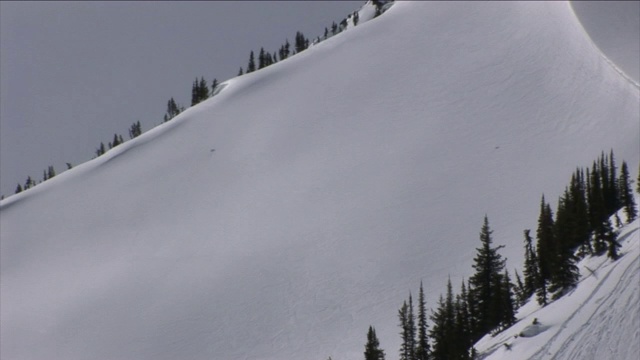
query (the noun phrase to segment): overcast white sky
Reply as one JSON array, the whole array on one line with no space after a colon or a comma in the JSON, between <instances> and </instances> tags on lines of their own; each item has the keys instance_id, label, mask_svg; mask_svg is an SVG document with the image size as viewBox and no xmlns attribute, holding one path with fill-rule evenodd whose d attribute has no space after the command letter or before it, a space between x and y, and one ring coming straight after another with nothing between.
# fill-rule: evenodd
<instances>
[{"instance_id":1,"label":"overcast white sky","mask_svg":"<svg viewBox=\"0 0 640 360\"><path fill-rule=\"evenodd\" d=\"M354 1L155 2L0 2L0 193L6 196L14 193L17 183L24 184L28 175L37 180L42 179L42 171L52 164L59 173L66 169L66 161L76 165L91 159L100 142L108 143L116 132L128 140L129 125L140 120L144 132L161 123L167 100L172 97L187 108L190 104L191 85L195 77L204 76L209 84L214 77L221 81L234 77L241 65L245 69L250 50L259 51L260 46L271 52L276 51L287 38L292 44L296 31L302 31L309 39L318 36L334 21L338 22L365 3Z\"/></svg>"}]
</instances>

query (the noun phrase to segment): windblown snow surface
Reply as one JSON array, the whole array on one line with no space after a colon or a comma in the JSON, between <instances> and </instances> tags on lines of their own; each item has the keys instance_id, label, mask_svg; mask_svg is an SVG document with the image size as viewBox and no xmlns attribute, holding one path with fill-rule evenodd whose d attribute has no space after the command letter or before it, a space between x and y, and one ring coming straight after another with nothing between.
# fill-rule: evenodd
<instances>
[{"instance_id":1,"label":"windblown snow surface","mask_svg":"<svg viewBox=\"0 0 640 360\"><path fill-rule=\"evenodd\" d=\"M263 70L229 80L219 94L104 155L1 202L0 358L5 359L264 359L361 359L368 325L374 325L389 359L398 358L397 308L423 280L429 306L434 306L450 275L454 285L468 277L485 213L511 269L522 263L522 230L535 227L541 194L556 200L576 166L588 166L603 151L611 149L634 168L640 161L640 89L612 66L589 38L567 2L398 2L382 15ZM597 337L619 325L620 314L607 316L598 300L618 306L637 301L637 231L628 230L626 254L618 263L592 260L597 276L583 278L597 288L593 295L576 292L556 306L571 306L572 300L597 308L566 319L576 331L576 344L592 330L581 325L597 322ZM580 358L575 351L588 351L554 335L564 326L540 315L540 320L557 328L540 335L540 349L527 352L533 359ZM601 359L631 359L634 355L613 339ZM614 290L627 283L636 290ZM618 296L599 295L611 288Z\"/></svg>"}]
</instances>

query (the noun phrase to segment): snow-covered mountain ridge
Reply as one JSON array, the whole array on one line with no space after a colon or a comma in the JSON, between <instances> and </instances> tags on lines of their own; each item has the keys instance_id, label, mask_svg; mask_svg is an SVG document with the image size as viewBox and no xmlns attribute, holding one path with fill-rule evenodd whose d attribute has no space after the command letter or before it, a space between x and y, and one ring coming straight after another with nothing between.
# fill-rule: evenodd
<instances>
[{"instance_id":1,"label":"snow-covered mountain ridge","mask_svg":"<svg viewBox=\"0 0 640 360\"><path fill-rule=\"evenodd\" d=\"M322 359L361 359L367 326L373 324L391 360L398 346L396 311L408 292L424 280L428 306L433 306L449 274L455 284L468 275L482 218L487 213L511 268L520 265L522 229L534 227L541 192L554 200L576 166L585 166L603 150L613 148L617 157L635 165L640 161L640 97L638 89L611 67L586 35L567 2L428 3L400 1L380 17L350 29L291 58L254 73L229 80L221 93L158 127L100 157L0 203L1 259L1 357L9 359Z\"/></svg>"}]
</instances>

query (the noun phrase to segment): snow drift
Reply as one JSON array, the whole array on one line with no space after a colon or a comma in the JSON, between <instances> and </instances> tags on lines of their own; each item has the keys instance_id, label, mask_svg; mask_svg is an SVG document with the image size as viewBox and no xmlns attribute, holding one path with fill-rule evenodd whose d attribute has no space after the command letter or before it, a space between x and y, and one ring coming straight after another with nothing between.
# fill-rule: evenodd
<instances>
[{"instance_id":1,"label":"snow drift","mask_svg":"<svg viewBox=\"0 0 640 360\"><path fill-rule=\"evenodd\" d=\"M510 267L521 266L522 229L534 227L541 193L555 200L576 166L586 166L602 152L613 148L617 158L636 165L640 160L639 89L613 68L588 38L567 2L515 3L398 2L380 17L353 28L285 61L229 81L219 94L158 127L100 157L0 203L1 259L1 358L6 359L327 359L361 359L367 327L372 323L389 358L394 360L399 344L396 316L398 306L423 280L429 305L433 307L449 276L455 285L469 275L483 215L488 214L496 244L504 244Z\"/></svg>"}]
</instances>

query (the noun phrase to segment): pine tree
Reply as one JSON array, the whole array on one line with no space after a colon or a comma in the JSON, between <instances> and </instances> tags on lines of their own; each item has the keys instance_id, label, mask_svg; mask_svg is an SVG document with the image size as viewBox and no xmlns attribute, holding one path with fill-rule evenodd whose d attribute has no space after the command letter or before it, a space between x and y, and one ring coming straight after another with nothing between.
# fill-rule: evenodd
<instances>
[{"instance_id":1,"label":"pine tree","mask_svg":"<svg viewBox=\"0 0 640 360\"><path fill-rule=\"evenodd\" d=\"M25 182L25 184L23 190L26 190L36 185L36 182L29 176L28 176Z\"/></svg>"},{"instance_id":2,"label":"pine tree","mask_svg":"<svg viewBox=\"0 0 640 360\"><path fill-rule=\"evenodd\" d=\"M501 319L501 325L503 328L507 328L514 324L516 320L515 315L515 310L516 308L513 293L513 288L508 271L505 269L503 277L502 289L501 294L501 309L502 314Z\"/></svg>"},{"instance_id":3,"label":"pine tree","mask_svg":"<svg viewBox=\"0 0 640 360\"><path fill-rule=\"evenodd\" d=\"M100 156L104 154L106 151L104 144L101 142L99 147L96 151L96 156Z\"/></svg>"},{"instance_id":4,"label":"pine tree","mask_svg":"<svg viewBox=\"0 0 640 360\"><path fill-rule=\"evenodd\" d=\"M617 175L617 170L613 151L611 148L609 156L609 188L608 193L610 214L609 215L613 214L622 207L620 199L619 187Z\"/></svg>"},{"instance_id":5,"label":"pine tree","mask_svg":"<svg viewBox=\"0 0 640 360\"><path fill-rule=\"evenodd\" d=\"M22 186L20 186L22 185L18 183L15 191L15 194L21 193L23 190Z\"/></svg>"},{"instance_id":6,"label":"pine tree","mask_svg":"<svg viewBox=\"0 0 640 360\"><path fill-rule=\"evenodd\" d=\"M336 35L337 33L338 26L337 25L335 22L333 22L331 27L332 35Z\"/></svg>"},{"instance_id":7,"label":"pine tree","mask_svg":"<svg viewBox=\"0 0 640 360\"><path fill-rule=\"evenodd\" d=\"M514 293L516 300L516 307L519 307L525 304L529 297L526 296L526 293L525 286L516 269L515 272L516 282L514 285Z\"/></svg>"},{"instance_id":8,"label":"pine tree","mask_svg":"<svg viewBox=\"0 0 640 360\"><path fill-rule=\"evenodd\" d=\"M353 16L353 20L354 26L357 26L359 21L359 15L358 11L355 11Z\"/></svg>"},{"instance_id":9,"label":"pine tree","mask_svg":"<svg viewBox=\"0 0 640 360\"><path fill-rule=\"evenodd\" d=\"M400 335L401 335L400 357L399 360L412 360L411 355L410 341L409 336L410 336L409 323L409 306L405 300L398 312L398 316L400 323L399 325L401 329Z\"/></svg>"},{"instance_id":10,"label":"pine tree","mask_svg":"<svg viewBox=\"0 0 640 360\"><path fill-rule=\"evenodd\" d=\"M211 96L214 96L218 87L218 82L216 78L214 78L211 84Z\"/></svg>"},{"instance_id":11,"label":"pine tree","mask_svg":"<svg viewBox=\"0 0 640 360\"><path fill-rule=\"evenodd\" d=\"M456 346L455 347L456 353L453 359L465 360L469 359L468 351L472 344L471 339L470 314L468 300L468 293L464 282L463 280L460 293L456 296L456 300L454 305L455 313L454 330Z\"/></svg>"},{"instance_id":12,"label":"pine tree","mask_svg":"<svg viewBox=\"0 0 640 360\"><path fill-rule=\"evenodd\" d=\"M256 68L253 49L250 53L250 56L249 61L247 67L246 73L250 73L255 71L256 69Z\"/></svg>"},{"instance_id":13,"label":"pine tree","mask_svg":"<svg viewBox=\"0 0 640 360\"><path fill-rule=\"evenodd\" d=\"M606 239L608 230L611 226L607 213L604 196L604 186L602 183L602 167L605 166L604 161L601 159L599 163L594 162L590 178L589 202L589 208L590 226L593 232L593 248L595 255L602 255L607 250Z\"/></svg>"},{"instance_id":14,"label":"pine tree","mask_svg":"<svg viewBox=\"0 0 640 360\"><path fill-rule=\"evenodd\" d=\"M111 142L109 147L112 148L113 148L121 144L122 143L121 139L122 140L121 136L117 135L119 134L114 134L113 141Z\"/></svg>"},{"instance_id":15,"label":"pine tree","mask_svg":"<svg viewBox=\"0 0 640 360\"><path fill-rule=\"evenodd\" d=\"M438 302L438 307L431 317L432 324L430 332L432 355L432 360L447 360L453 358L457 348L455 336L455 306L453 300L453 294L450 279L447 285L447 292L446 301L441 295Z\"/></svg>"},{"instance_id":16,"label":"pine tree","mask_svg":"<svg viewBox=\"0 0 640 360\"><path fill-rule=\"evenodd\" d=\"M408 311L409 309L408 318L408 325L407 323L408 331L408 338L409 342L408 345L411 360L415 360L416 342L416 327L414 309L413 305L412 296L410 292L409 299L409 304Z\"/></svg>"},{"instance_id":17,"label":"pine tree","mask_svg":"<svg viewBox=\"0 0 640 360\"><path fill-rule=\"evenodd\" d=\"M579 279L579 271L576 264L578 259L574 254L574 250L572 236L574 232L570 209L568 209L570 202L570 196L568 188L559 200L555 222L553 225L553 237L555 241L555 250L551 255L553 258L551 263L549 285L549 292L554 293L553 299L555 300L561 296L568 290L575 287Z\"/></svg>"},{"instance_id":18,"label":"pine tree","mask_svg":"<svg viewBox=\"0 0 640 360\"><path fill-rule=\"evenodd\" d=\"M139 121L135 122L137 123L132 124L129 130L129 134L131 140L132 139L141 135L142 134L141 125Z\"/></svg>"},{"instance_id":19,"label":"pine tree","mask_svg":"<svg viewBox=\"0 0 640 360\"><path fill-rule=\"evenodd\" d=\"M367 338L367 342L365 346L364 356L365 360L385 360L385 354L383 350L378 346L380 346L379 341L376 335L375 329L371 325L368 331Z\"/></svg>"},{"instance_id":20,"label":"pine tree","mask_svg":"<svg viewBox=\"0 0 640 360\"><path fill-rule=\"evenodd\" d=\"M586 191L587 189L584 180L584 171L578 168L571 179L569 191L569 197L570 201L567 205L567 209L571 217L570 223L571 229L571 239L570 244L572 249L580 248L579 253L581 257L591 253L590 238L590 232L588 208Z\"/></svg>"},{"instance_id":21,"label":"pine tree","mask_svg":"<svg viewBox=\"0 0 640 360\"><path fill-rule=\"evenodd\" d=\"M492 231L489 226L488 218L485 216L480 235L481 247L476 249L477 253L474 259L474 265L475 273L470 279L472 286L470 290L473 294L474 302L472 311L474 311L477 317L477 328L473 332L473 339L477 341L477 336L484 335L499 325L502 317L499 304L502 285L502 272L504 271L505 261L498 252L503 246L492 247Z\"/></svg>"},{"instance_id":22,"label":"pine tree","mask_svg":"<svg viewBox=\"0 0 640 360\"><path fill-rule=\"evenodd\" d=\"M415 360L428 360L429 356L430 348L428 340L428 327L426 313L426 306L425 302L423 286L421 281L420 286L418 302L417 331L417 336L415 356Z\"/></svg>"},{"instance_id":23,"label":"pine tree","mask_svg":"<svg viewBox=\"0 0 640 360\"><path fill-rule=\"evenodd\" d=\"M401 339L402 339L400 351L400 360L415 360L415 353L416 343L415 336L416 332L415 323L415 319L413 311L412 296L410 295L408 304L405 300L398 313L400 322L401 332Z\"/></svg>"},{"instance_id":24,"label":"pine tree","mask_svg":"<svg viewBox=\"0 0 640 360\"><path fill-rule=\"evenodd\" d=\"M638 175L636 181L636 191L639 195L640 193L640 164L639 166Z\"/></svg>"},{"instance_id":25,"label":"pine tree","mask_svg":"<svg viewBox=\"0 0 640 360\"><path fill-rule=\"evenodd\" d=\"M53 166L48 166L47 175L48 175L48 179L50 179L56 176L56 173Z\"/></svg>"},{"instance_id":26,"label":"pine tree","mask_svg":"<svg viewBox=\"0 0 640 360\"><path fill-rule=\"evenodd\" d=\"M553 233L553 215L550 207L546 202L543 194L542 198L536 238L537 238L538 279L538 283L536 287L536 295L538 304L543 305L547 305L548 295L548 287L551 277L551 273L554 265L553 260L556 252L554 247L555 243Z\"/></svg>"},{"instance_id":27,"label":"pine tree","mask_svg":"<svg viewBox=\"0 0 640 360\"><path fill-rule=\"evenodd\" d=\"M244 73L242 67L240 67L239 71L237 76L242 76Z\"/></svg>"},{"instance_id":28,"label":"pine tree","mask_svg":"<svg viewBox=\"0 0 640 360\"><path fill-rule=\"evenodd\" d=\"M265 53L264 48L261 47L258 57L258 69L261 69L267 66L267 62Z\"/></svg>"},{"instance_id":29,"label":"pine tree","mask_svg":"<svg viewBox=\"0 0 640 360\"><path fill-rule=\"evenodd\" d=\"M290 44L288 41L288 39L286 39L283 50L284 57L282 56L281 55L281 59L285 59L289 57L291 51L290 48Z\"/></svg>"},{"instance_id":30,"label":"pine tree","mask_svg":"<svg viewBox=\"0 0 640 360\"><path fill-rule=\"evenodd\" d=\"M301 32L297 31L295 38L295 49L296 53L299 53L303 51L308 48L308 41Z\"/></svg>"},{"instance_id":31,"label":"pine tree","mask_svg":"<svg viewBox=\"0 0 640 360\"><path fill-rule=\"evenodd\" d=\"M209 98L209 89L206 80L202 76L198 84L198 103L203 101Z\"/></svg>"},{"instance_id":32,"label":"pine tree","mask_svg":"<svg viewBox=\"0 0 640 360\"><path fill-rule=\"evenodd\" d=\"M166 122L172 119L176 116L182 111L185 109L183 108L179 109L178 105L177 104L173 98L172 98L168 101L167 106L167 111L165 115L164 116L164 122Z\"/></svg>"},{"instance_id":33,"label":"pine tree","mask_svg":"<svg viewBox=\"0 0 640 360\"><path fill-rule=\"evenodd\" d=\"M539 266L535 248L534 248L530 234L530 229L524 230L525 242L525 258L523 274L524 278L523 300L529 299L534 294L539 282Z\"/></svg>"},{"instance_id":34,"label":"pine tree","mask_svg":"<svg viewBox=\"0 0 640 360\"><path fill-rule=\"evenodd\" d=\"M191 107L192 106L196 105L199 101L199 88L197 76L192 85L191 103Z\"/></svg>"},{"instance_id":35,"label":"pine tree","mask_svg":"<svg viewBox=\"0 0 640 360\"><path fill-rule=\"evenodd\" d=\"M621 205L624 209L627 219L627 223L629 223L636 219L637 213L636 206L629 178L629 173L627 163L623 161L621 168L621 173L620 177L619 182Z\"/></svg>"},{"instance_id":36,"label":"pine tree","mask_svg":"<svg viewBox=\"0 0 640 360\"><path fill-rule=\"evenodd\" d=\"M617 242L617 234L612 225L608 217L602 224L602 239L606 247L607 256L613 260L617 260L619 257L618 249L622 246Z\"/></svg>"}]
</instances>

